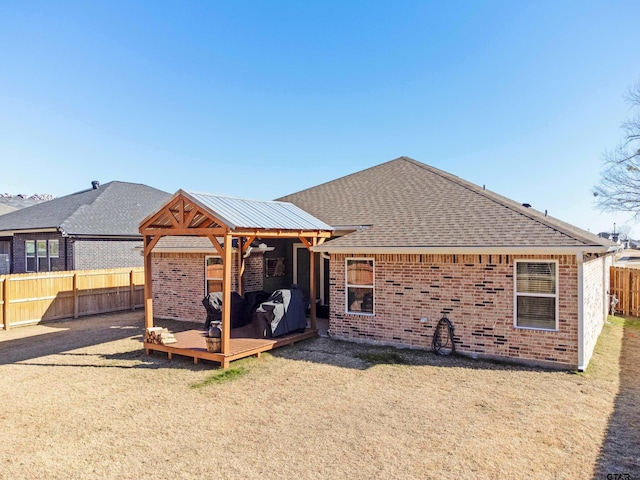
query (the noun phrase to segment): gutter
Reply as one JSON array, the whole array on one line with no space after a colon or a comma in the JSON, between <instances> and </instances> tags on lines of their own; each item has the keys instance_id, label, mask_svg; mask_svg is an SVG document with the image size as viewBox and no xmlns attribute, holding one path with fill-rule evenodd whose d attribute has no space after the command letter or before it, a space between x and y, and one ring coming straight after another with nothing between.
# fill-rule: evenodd
<instances>
[{"instance_id":1,"label":"gutter","mask_svg":"<svg viewBox=\"0 0 640 480\"><path fill-rule=\"evenodd\" d=\"M584 260L583 253L579 251L576 255L578 270L578 316L578 371L584 371L586 368L584 358L584 290L583 292L584 284Z\"/></svg>"},{"instance_id":2,"label":"gutter","mask_svg":"<svg viewBox=\"0 0 640 480\"><path fill-rule=\"evenodd\" d=\"M13 236L16 234L44 233L56 233L59 231L57 227L48 227L50 228L28 229L24 229L10 230L0 231L0 236Z\"/></svg>"},{"instance_id":3,"label":"gutter","mask_svg":"<svg viewBox=\"0 0 640 480\"><path fill-rule=\"evenodd\" d=\"M334 254L456 254L500 254L523 255L539 254L554 255L576 255L584 253L598 253L603 254L615 251L617 247L611 247L599 245L583 246L467 246L414 246L410 247L358 246L333 246L329 243L313 247L310 251Z\"/></svg>"}]
</instances>

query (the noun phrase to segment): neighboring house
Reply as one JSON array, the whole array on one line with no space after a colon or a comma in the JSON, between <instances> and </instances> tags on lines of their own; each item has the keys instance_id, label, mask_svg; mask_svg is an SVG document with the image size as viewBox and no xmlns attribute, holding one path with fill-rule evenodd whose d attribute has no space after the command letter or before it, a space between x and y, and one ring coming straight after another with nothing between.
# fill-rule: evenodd
<instances>
[{"instance_id":1,"label":"neighboring house","mask_svg":"<svg viewBox=\"0 0 640 480\"><path fill-rule=\"evenodd\" d=\"M405 347L429 349L436 324L444 314L454 323L456 351L475 357L497 358L571 369L586 369L606 317L609 268L616 244L437 169L403 156L382 164L278 199L295 205L334 228L334 238L315 248L317 302L328 315L333 338ZM210 284L206 268L217 257L213 248L200 240L181 245L178 238L153 250L154 313L172 318L204 319L201 300ZM243 281L250 281L252 289L272 290L298 283L309 297L309 251L294 240L257 238L271 249L251 258L257 265L246 265Z\"/></svg>"},{"instance_id":2,"label":"neighboring house","mask_svg":"<svg viewBox=\"0 0 640 480\"><path fill-rule=\"evenodd\" d=\"M0 203L0 216L5 214L8 213L18 210L18 208L13 206L2 203Z\"/></svg>"},{"instance_id":3,"label":"neighboring house","mask_svg":"<svg viewBox=\"0 0 640 480\"><path fill-rule=\"evenodd\" d=\"M134 248L142 244L142 238L138 231L139 222L169 198L170 194L145 185L115 181L101 185L97 182L92 182L92 188L28 207L0 216L0 255L4 255L5 262L0 262L0 268L8 263L10 273L40 272L64 270L89 269L143 266L143 257Z\"/></svg>"},{"instance_id":4,"label":"neighboring house","mask_svg":"<svg viewBox=\"0 0 640 480\"><path fill-rule=\"evenodd\" d=\"M615 243L620 243L619 233L600 232L598 235L601 238L607 239Z\"/></svg>"}]
</instances>

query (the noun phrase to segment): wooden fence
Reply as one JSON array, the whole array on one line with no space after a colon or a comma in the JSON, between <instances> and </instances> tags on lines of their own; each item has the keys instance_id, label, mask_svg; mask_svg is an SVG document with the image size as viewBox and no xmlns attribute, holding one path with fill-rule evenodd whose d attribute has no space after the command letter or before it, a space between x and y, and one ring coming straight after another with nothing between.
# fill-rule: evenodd
<instances>
[{"instance_id":1,"label":"wooden fence","mask_svg":"<svg viewBox=\"0 0 640 480\"><path fill-rule=\"evenodd\" d=\"M635 269L611 266L610 269L610 295L616 295L618 302L616 306L616 312L624 315L635 316L640 316L640 269Z\"/></svg>"},{"instance_id":2,"label":"wooden fence","mask_svg":"<svg viewBox=\"0 0 640 480\"><path fill-rule=\"evenodd\" d=\"M53 272L32 274L20 274L0 276L0 321L5 331L14 326L33 324L42 321L65 318L76 318L80 316L140 308L144 307L144 268L137 268Z\"/></svg>"}]
</instances>

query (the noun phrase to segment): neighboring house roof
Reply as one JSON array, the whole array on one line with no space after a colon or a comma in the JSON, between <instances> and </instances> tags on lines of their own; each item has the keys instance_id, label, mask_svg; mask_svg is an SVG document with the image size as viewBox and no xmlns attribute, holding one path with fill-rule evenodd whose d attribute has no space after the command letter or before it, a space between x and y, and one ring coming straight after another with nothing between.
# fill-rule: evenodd
<instances>
[{"instance_id":1,"label":"neighboring house roof","mask_svg":"<svg viewBox=\"0 0 640 480\"><path fill-rule=\"evenodd\" d=\"M1 203L0 204L0 215L2 215L18 210L18 208L13 206Z\"/></svg>"},{"instance_id":2,"label":"neighboring house roof","mask_svg":"<svg viewBox=\"0 0 640 480\"><path fill-rule=\"evenodd\" d=\"M370 252L389 250L453 251L457 249L507 251L511 248L547 251L551 248L604 252L616 245L608 240L532 209L452 175L407 157L402 157L278 199L293 203L331 225L337 230L356 230L313 249L317 251Z\"/></svg>"},{"instance_id":3,"label":"neighboring house roof","mask_svg":"<svg viewBox=\"0 0 640 480\"><path fill-rule=\"evenodd\" d=\"M140 236L138 229L140 221L150 213L155 211L170 197L168 193L146 185L116 181L113 181L97 187L61 197L0 216L0 235L23 230L33 231L44 230L57 230L64 234L72 236Z\"/></svg>"},{"instance_id":4,"label":"neighboring house roof","mask_svg":"<svg viewBox=\"0 0 640 480\"><path fill-rule=\"evenodd\" d=\"M188 192L180 190L173 196L176 198L181 195L191 200L204 209L212 216L232 229L241 228L267 230L333 230L330 226L319 220L297 206L287 202L252 200L204 193ZM152 214L141 223L144 223L154 215ZM163 202L170 205L172 200Z\"/></svg>"}]
</instances>

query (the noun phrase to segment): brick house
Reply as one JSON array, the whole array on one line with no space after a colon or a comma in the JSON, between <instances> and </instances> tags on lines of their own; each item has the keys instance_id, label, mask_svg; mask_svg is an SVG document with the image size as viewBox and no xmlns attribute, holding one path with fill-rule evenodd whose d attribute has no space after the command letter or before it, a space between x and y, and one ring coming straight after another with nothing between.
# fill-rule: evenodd
<instances>
[{"instance_id":1,"label":"brick house","mask_svg":"<svg viewBox=\"0 0 640 480\"><path fill-rule=\"evenodd\" d=\"M5 260L4 273L16 273L143 266L143 257L134 247L142 245L142 238L138 231L139 222L169 198L169 194L146 185L115 181L101 185L97 182L92 182L92 188L31 206L0 216L0 253Z\"/></svg>"},{"instance_id":2,"label":"brick house","mask_svg":"<svg viewBox=\"0 0 640 480\"><path fill-rule=\"evenodd\" d=\"M466 355L573 369L586 369L606 317L608 275L616 244L437 169L403 156L399 158L277 200L291 203L333 228L333 238L314 248L316 303L329 319L330 335L337 339L414 348L430 349L436 323L445 314L455 326L456 351ZM152 253L155 314L164 318L203 319L202 298L211 284L207 271L216 254L206 238L173 244L158 242ZM269 291L296 283L304 290L309 281L309 250L293 239L255 239L269 247L247 263L242 281Z\"/></svg>"},{"instance_id":3,"label":"brick house","mask_svg":"<svg viewBox=\"0 0 640 480\"><path fill-rule=\"evenodd\" d=\"M329 259L327 285L330 301L330 332L334 338L418 348L429 348L435 325L443 314L454 324L457 351L475 357L499 358L558 367L584 369L589 361L607 315L609 272L616 246L611 242L459 178L406 157L400 158L279 199L294 204L332 226L341 235L312 250ZM358 280L358 270L370 271L370 275Z\"/></svg>"}]
</instances>

